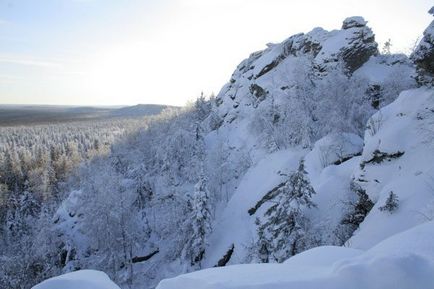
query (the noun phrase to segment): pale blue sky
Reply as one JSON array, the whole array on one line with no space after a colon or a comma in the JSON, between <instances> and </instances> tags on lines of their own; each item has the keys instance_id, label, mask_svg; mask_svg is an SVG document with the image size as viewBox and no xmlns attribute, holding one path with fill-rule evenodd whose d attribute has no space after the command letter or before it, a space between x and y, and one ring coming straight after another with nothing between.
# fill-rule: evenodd
<instances>
[{"instance_id":1,"label":"pale blue sky","mask_svg":"<svg viewBox=\"0 0 434 289\"><path fill-rule=\"evenodd\" d=\"M181 105L199 95L202 90L206 93L217 92L228 79L237 64L255 50L263 49L268 42L278 42L295 33L309 31L318 25L331 30L340 28L343 19L348 16L362 15L374 31L380 44L391 37L394 51L407 52L432 19L427 12L434 3L430 0L367 0L363 1L347 0L294 0L141 0L0 0L0 103L36 104L115 105L121 104L158 103Z\"/></svg>"}]
</instances>

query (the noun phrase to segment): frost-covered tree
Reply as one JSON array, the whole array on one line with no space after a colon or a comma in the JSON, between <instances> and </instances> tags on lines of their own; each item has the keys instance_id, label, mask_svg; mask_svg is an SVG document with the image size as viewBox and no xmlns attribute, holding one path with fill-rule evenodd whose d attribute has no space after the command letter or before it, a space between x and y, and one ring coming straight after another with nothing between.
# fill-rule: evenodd
<instances>
[{"instance_id":1,"label":"frost-covered tree","mask_svg":"<svg viewBox=\"0 0 434 289\"><path fill-rule=\"evenodd\" d=\"M17 198L10 198L8 204L11 208L7 211L7 219L2 231L2 242L0 242L0 270L4 274L0 280L0 288L11 288L24 289L29 288L36 282L40 281L50 275L58 273L54 266L56 256L55 249L52 245L51 240L52 235L50 231L51 222L52 204L48 203L41 204L35 197L33 193L25 191Z\"/></svg>"},{"instance_id":2,"label":"frost-covered tree","mask_svg":"<svg viewBox=\"0 0 434 289\"><path fill-rule=\"evenodd\" d=\"M301 57L295 62L291 79L288 86L282 88L281 97L276 97L272 95L263 101L258 107L252 123L252 128L255 133L259 134L265 146L280 149L295 145L301 145L305 147L311 147L314 142L327 134L335 132L351 132L363 136L366 121L375 111L368 98L368 90L370 83L367 78L359 75L350 75L346 69L344 63L340 62L334 68L330 69L324 74L318 74L310 58L306 57ZM385 87L384 92L389 93L388 87ZM407 86L401 84L400 89ZM274 104L275 100L278 100L278 105Z\"/></svg>"},{"instance_id":3,"label":"frost-covered tree","mask_svg":"<svg viewBox=\"0 0 434 289\"><path fill-rule=\"evenodd\" d=\"M211 102L206 100L205 96L203 92L202 91L200 97L197 98L194 104L195 117L197 118L197 121L201 122L207 118L211 111Z\"/></svg>"},{"instance_id":4,"label":"frost-covered tree","mask_svg":"<svg viewBox=\"0 0 434 289\"><path fill-rule=\"evenodd\" d=\"M389 55L391 54L391 50L392 44L391 39L388 39L383 45L381 52L383 54Z\"/></svg>"},{"instance_id":5,"label":"frost-covered tree","mask_svg":"<svg viewBox=\"0 0 434 289\"><path fill-rule=\"evenodd\" d=\"M128 119L116 120L98 120L52 124L48 125L32 125L20 127L0 127L0 233L2 237L0 241L0 271L3 271L5 283L0 282L0 288L29 288L42 279L50 277L63 267L64 263L58 260L62 254L58 250L63 246L52 232L53 223L52 218L55 210L68 194L70 189L80 183L77 169L79 165L99 155L108 153L110 147L117 138L140 127L146 126L147 122L141 119Z\"/></svg>"},{"instance_id":6,"label":"frost-covered tree","mask_svg":"<svg viewBox=\"0 0 434 289\"><path fill-rule=\"evenodd\" d=\"M208 152L206 162L207 171L211 176L208 180L208 189L213 193L213 197L218 201L229 202L228 182L230 181L232 171L231 168L231 163L229 159L231 153L228 144L222 141L218 141L210 152Z\"/></svg>"},{"instance_id":7,"label":"frost-covered tree","mask_svg":"<svg viewBox=\"0 0 434 289\"><path fill-rule=\"evenodd\" d=\"M261 261L267 261L282 262L292 256L310 247L310 237L307 232L309 227L309 220L305 215L304 210L316 206L311 199L315 192L309 181L307 174L304 168L304 162L300 161L298 169L290 175L289 179L279 190L273 199L269 201L273 203L267 210L264 215L264 219L257 224L258 235L257 248Z\"/></svg>"},{"instance_id":8,"label":"frost-covered tree","mask_svg":"<svg viewBox=\"0 0 434 289\"><path fill-rule=\"evenodd\" d=\"M184 255L190 261L190 265L194 267L201 268L201 262L204 256L207 243L207 239L212 229L212 219L209 195L207 187L207 181L205 176L201 175L198 181L194 187L194 192L189 197L189 203L190 213L187 222L190 222L191 230L191 235L187 236L189 239L184 250Z\"/></svg>"},{"instance_id":9,"label":"frost-covered tree","mask_svg":"<svg viewBox=\"0 0 434 289\"><path fill-rule=\"evenodd\" d=\"M140 248L140 244L146 242L147 229L143 227L146 223L134 205L138 196L137 191L130 187L128 181L123 179L122 174L116 171L116 162L112 161L107 164L102 160L97 160L93 165L88 168L90 170L83 181L82 190L80 197L80 202L77 208L77 214L81 214L84 218L80 231L89 241L89 246L86 250L93 252L92 264L96 265L100 268L110 273L114 279L121 280L131 285L134 275L132 261L133 256ZM126 268L126 275L118 276L119 268Z\"/></svg>"}]
</instances>

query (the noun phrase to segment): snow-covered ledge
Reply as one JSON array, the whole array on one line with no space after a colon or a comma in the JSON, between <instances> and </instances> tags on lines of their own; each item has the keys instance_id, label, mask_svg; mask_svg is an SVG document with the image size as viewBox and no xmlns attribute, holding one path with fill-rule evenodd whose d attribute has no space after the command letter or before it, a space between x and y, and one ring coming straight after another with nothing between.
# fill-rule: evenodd
<instances>
[{"instance_id":1,"label":"snow-covered ledge","mask_svg":"<svg viewBox=\"0 0 434 289\"><path fill-rule=\"evenodd\" d=\"M162 280L156 289L302 289L346 289L350 288L359 289L382 289L386 288L401 289L412 289L417 288L434 289L434 245L432 241L434 237L434 220L388 238L372 248L366 251L343 247L323 246L306 251L289 259L281 264L258 264L234 265L226 267L212 268L183 275L170 279Z\"/></svg>"},{"instance_id":2,"label":"snow-covered ledge","mask_svg":"<svg viewBox=\"0 0 434 289\"><path fill-rule=\"evenodd\" d=\"M113 283L108 276L104 273L99 271L91 270L82 270L70 273L69 273L52 278L48 279L37 285L31 288L34 289L120 289L120 287Z\"/></svg>"}]
</instances>

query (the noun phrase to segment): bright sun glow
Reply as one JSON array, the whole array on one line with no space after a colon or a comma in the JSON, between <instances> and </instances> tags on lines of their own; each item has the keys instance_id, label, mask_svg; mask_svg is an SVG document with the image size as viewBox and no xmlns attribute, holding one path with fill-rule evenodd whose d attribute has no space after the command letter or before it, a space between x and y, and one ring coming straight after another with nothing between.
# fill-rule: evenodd
<instances>
[{"instance_id":1,"label":"bright sun glow","mask_svg":"<svg viewBox=\"0 0 434 289\"><path fill-rule=\"evenodd\" d=\"M387 0L338 0L322 1L318 0L298 1L274 0L176 0L150 1L134 0L122 2L113 0L71 1L38 1L22 0L11 6L0 0L0 103L67 104L98 105L122 105L142 103L155 103L181 105L196 98L203 91L207 94L218 93L238 64L251 53L264 48L267 42L279 42L296 33L308 32L318 25L328 30L340 28L344 17L362 15L375 32L380 48L387 39L392 39L392 52L407 52L431 20L427 12L432 5L432 0L405 1ZM393 12L383 13L393 7ZM58 6L54 2L63 4Z\"/></svg>"},{"instance_id":2,"label":"bright sun glow","mask_svg":"<svg viewBox=\"0 0 434 289\"><path fill-rule=\"evenodd\" d=\"M111 98L117 97L120 99L130 96L139 96L138 93L144 92L146 87L146 77L149 64L145 56L145 49L143 44L139 43L135 45L124 45L113 47L97 56L95 60L91 63L89 71L88 84L90 89L94 94L101 95Z\"/></svg>"}]
</instances>

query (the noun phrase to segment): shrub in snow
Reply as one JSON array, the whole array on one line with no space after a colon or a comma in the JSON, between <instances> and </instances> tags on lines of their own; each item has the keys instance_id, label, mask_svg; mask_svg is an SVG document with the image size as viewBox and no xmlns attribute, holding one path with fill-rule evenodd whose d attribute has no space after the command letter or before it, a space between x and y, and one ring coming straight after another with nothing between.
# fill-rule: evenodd
<instances>
[{"instance_id":1,"label":"shrub in snow","mask_svg":"<svg viewBox=\"0 0 434 289\"><path fill-rule=\"evenodd\" d=\"M392 191L390 192L385 204L378 209L381 211L386 211L391 213L398 209L399 205L399 200L396 194Z\"/></svg>"}]
</instances>

